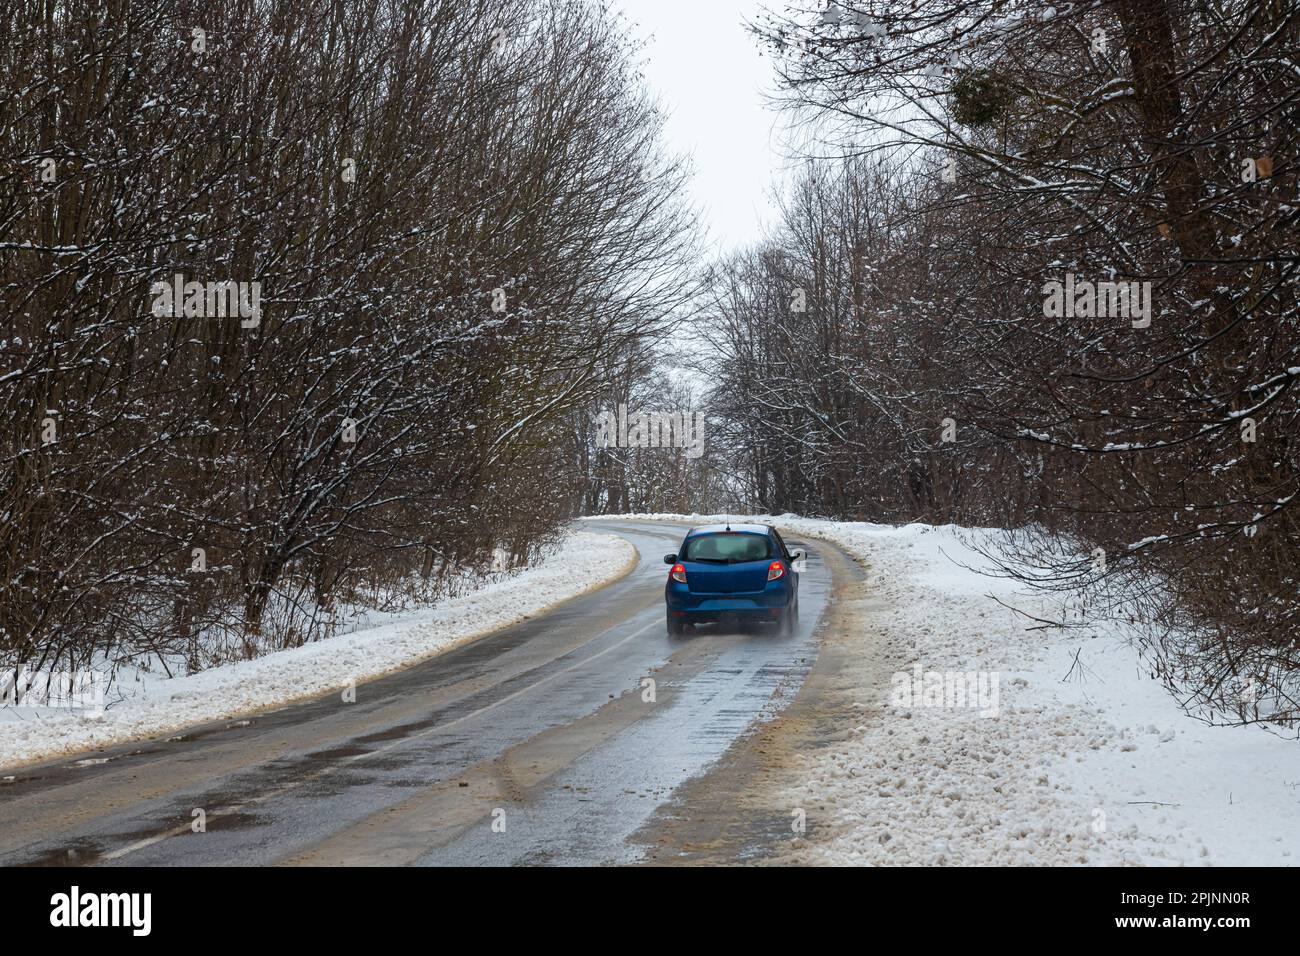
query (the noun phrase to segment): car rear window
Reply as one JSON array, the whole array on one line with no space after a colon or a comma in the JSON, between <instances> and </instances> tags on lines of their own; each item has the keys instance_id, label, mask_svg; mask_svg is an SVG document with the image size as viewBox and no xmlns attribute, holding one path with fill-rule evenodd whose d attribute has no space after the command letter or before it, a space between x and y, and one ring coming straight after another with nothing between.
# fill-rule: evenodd
<instances>
[{"instance_id":1,"label":"car rear window","mask_svg":"<svg viewBox=\"0 0 1300 956\"><path fill-rule=\"evenodd\" d=\"M763 535L737 532L722 532L711 534L695 536L686 541L684 560L735 563L739 562L763 560L771 557L771 544L769 538Z\"/></svg>"}]
</instances>

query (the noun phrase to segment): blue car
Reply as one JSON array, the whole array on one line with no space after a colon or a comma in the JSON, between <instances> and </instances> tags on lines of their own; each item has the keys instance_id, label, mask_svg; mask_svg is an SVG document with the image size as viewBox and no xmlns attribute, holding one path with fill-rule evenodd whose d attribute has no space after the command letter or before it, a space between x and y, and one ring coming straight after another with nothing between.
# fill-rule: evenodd
<instances>
[{"instance_id":1,"label":"blue car","mask_svg":"<svg viewBox=\"0 0 1300 956\"><path fill-rule=\"evenodd\" d=\"M698 527L688 532L678 553L665 555L664 561L671 566L665 589L667 609L667 628L670 635L681 635L687 626L714 621L774 621L783 635L791 634L798 615L798 580L795 562L805 557L802 551L789 552L776 529L767 525L729 524Z\"/></svg>"}]
</instances>

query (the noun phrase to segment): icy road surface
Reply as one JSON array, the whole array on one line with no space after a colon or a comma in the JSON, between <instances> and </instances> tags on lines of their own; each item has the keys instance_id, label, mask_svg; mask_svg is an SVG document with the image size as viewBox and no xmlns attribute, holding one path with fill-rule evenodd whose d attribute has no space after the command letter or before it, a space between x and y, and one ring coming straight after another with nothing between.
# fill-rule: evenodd
<instances>
[{"instance_id":1,"label":"icy road surface","mask_svg":"<svg viewBox=\"0 0 1300 956\"><path fill-rule=\"evenodd\" d=\"M787 540L810 555L801 583L800 621L793 638L779 638L773 629L738 633L706 629L671 640L664 629L662 554L675 550L687 526L615 521L586 523L591 529L625 536L641 553L636 570L613 584L517 625L358 687L354 704L335 693L249 718L201 725L175 735L21 768L0 790L0 865L418 864L634 863L644 851L630 836L687 781L708 770L755 721L771 716L793 697L817 657L815 627L827 604L831 580L823 559L833 550L826 542Z\"/></svg>"}]
</instances>

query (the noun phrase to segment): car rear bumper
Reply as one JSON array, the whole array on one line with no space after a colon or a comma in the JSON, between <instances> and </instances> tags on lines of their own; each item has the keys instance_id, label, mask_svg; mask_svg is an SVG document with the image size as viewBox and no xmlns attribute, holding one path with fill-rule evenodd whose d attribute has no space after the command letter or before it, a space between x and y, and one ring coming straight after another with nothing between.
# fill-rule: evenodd
<instances>
[{"instance_id":1,"label":"car rear bumper","mask_svg":"<svg viewBox=\"0 0 1300 956\"><path fill-rule=\"evenodd\" d=\"M722 622L751 621L777 621L785 611L785 607L771 608L750 607L751 608L674 610L670 608L668 612L672 617L679 619L684 623L691 624Z\"/></svg>"},{"instance_id":2,"label":"car rear bumper","mask_svg":"<svg viewBox=\"0 0 1300 956\"><path fill-rule=\"evenodd\" d=\"M666 590L666 601L669 612L686 620L716 620L725 618L746 617L773 618L789 606L793 592L789 586L771 587L759 592L720 594L692 593L687 586L671 581Z\"/></svg>"}]
</instances>

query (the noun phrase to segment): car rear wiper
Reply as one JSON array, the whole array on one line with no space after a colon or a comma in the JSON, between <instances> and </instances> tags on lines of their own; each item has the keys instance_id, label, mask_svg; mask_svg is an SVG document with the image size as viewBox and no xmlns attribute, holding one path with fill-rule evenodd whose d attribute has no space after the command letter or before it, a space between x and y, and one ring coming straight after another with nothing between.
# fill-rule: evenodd
<instances>
[{"instance_id":1,"label":"car rear wiper","mask_svg":"<svg viewBox=\"0 0 1300 956\"><path fill-rule=\"evenodd\" d=\"M732 563L725 558L710 558L698 557L696 558L687 558L687 560L696 562L717 563Z\"/></svg>"}]
</instances>

